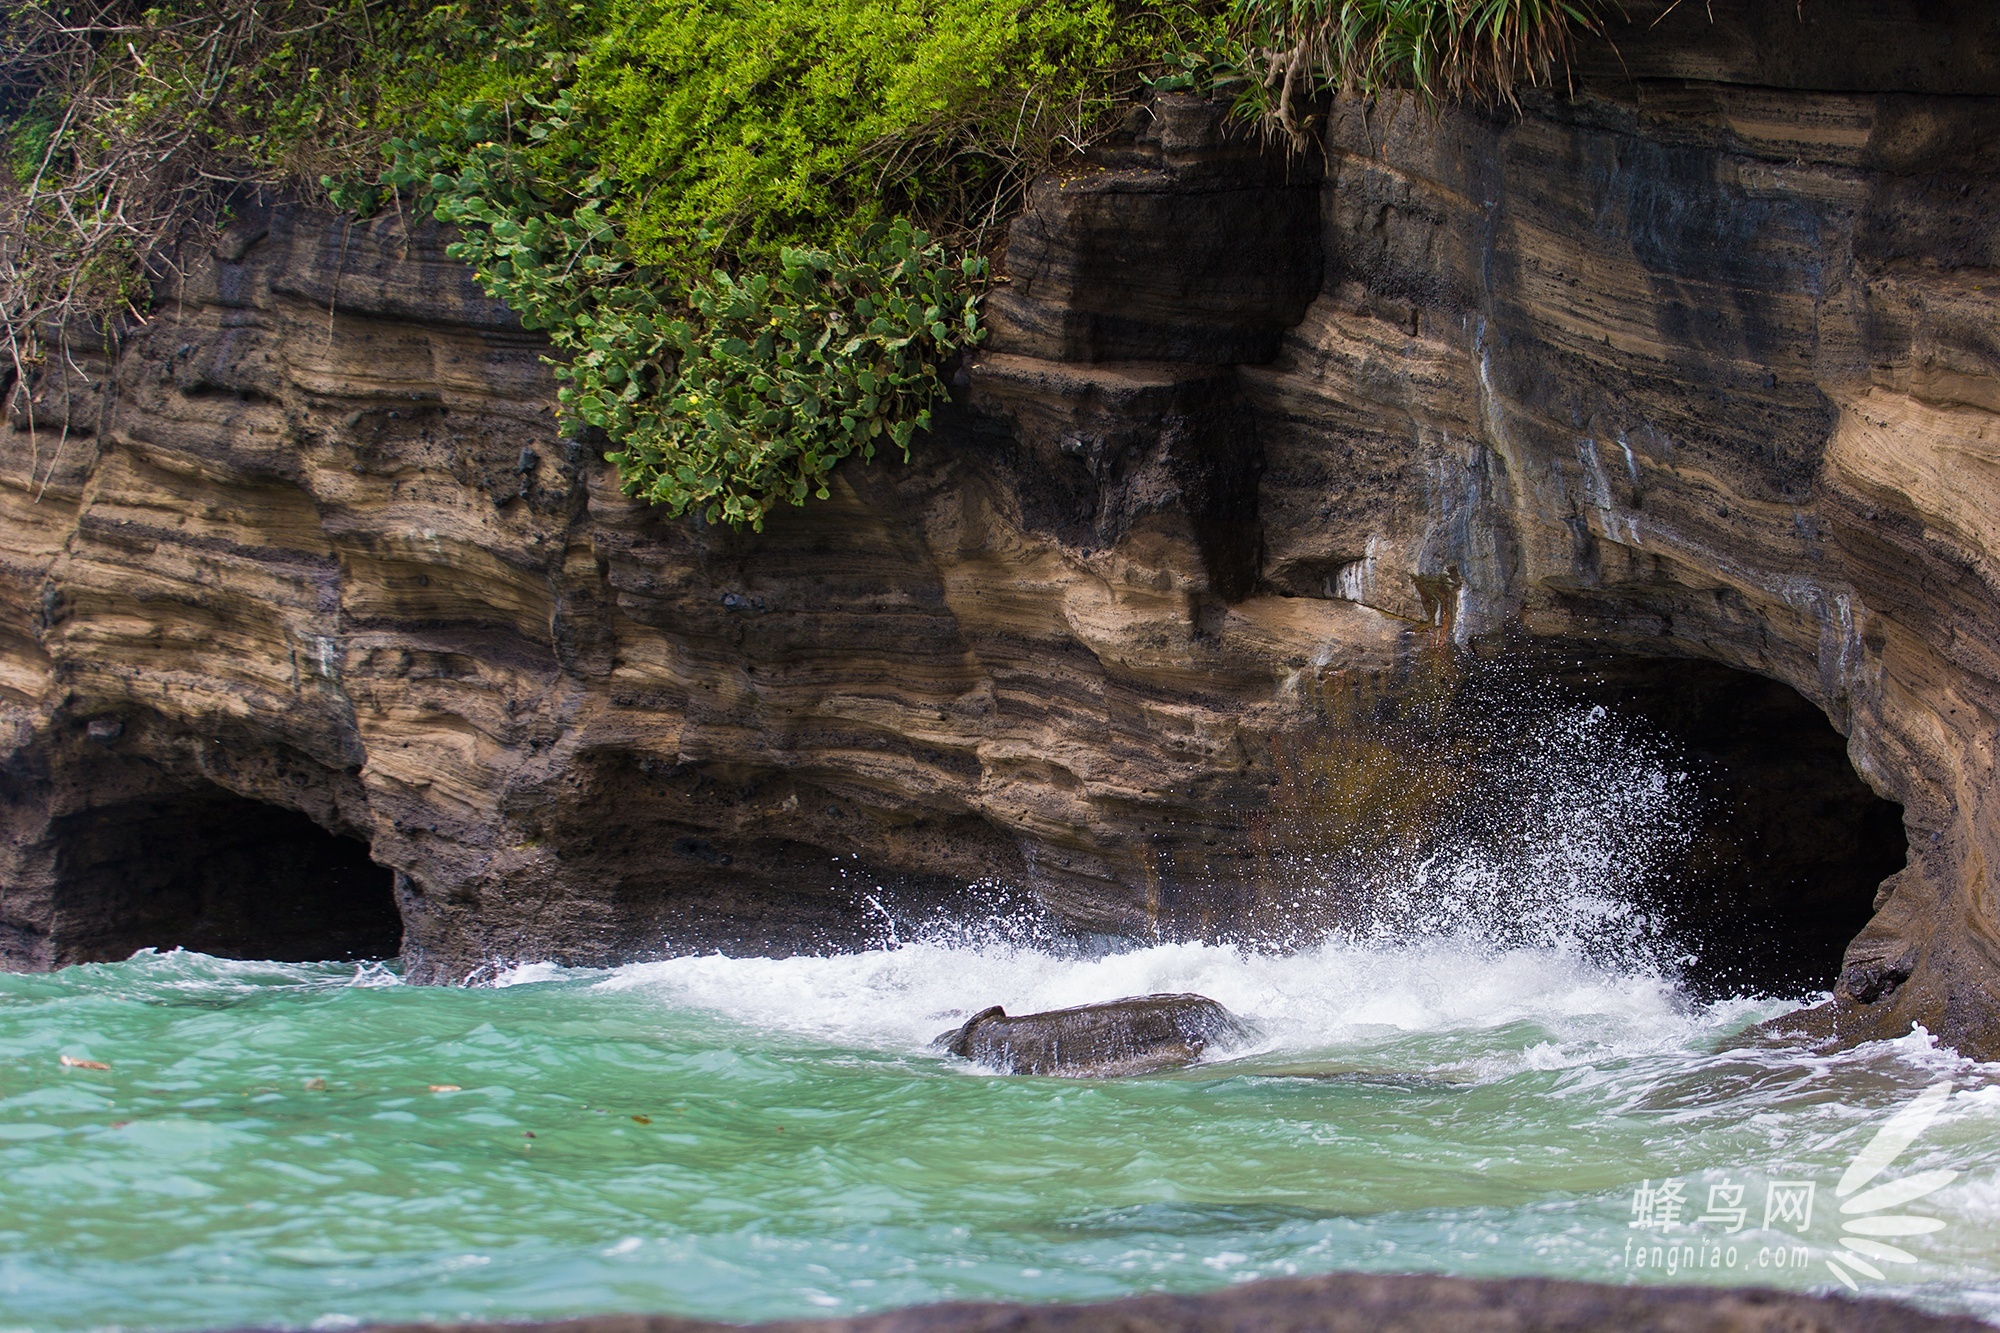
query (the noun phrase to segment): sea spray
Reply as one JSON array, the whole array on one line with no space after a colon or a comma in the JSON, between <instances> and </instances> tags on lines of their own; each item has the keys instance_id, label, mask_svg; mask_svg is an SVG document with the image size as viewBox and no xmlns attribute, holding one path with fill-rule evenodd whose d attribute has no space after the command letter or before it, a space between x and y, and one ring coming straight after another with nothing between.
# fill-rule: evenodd
<instances>
[{"instance_id":1,"label":"sea spray","mask_svg":"<svg viewBox=\"0 0 2000 1333\"><path fill-rule=\"evenodd\" d=\"M1142 994L1184 992L1202 993L1255 1023L1268 1035L1255 1051L1294 1054L1388 1041L1400 1034L1477 1030L1527 1021L1559 1027L1574 1018L1593 1048L1645 1050L1682 1042L1744 1008L1731 1003L1715 1014L1689 1003L1658 975L1607 968L1570 949L1521 947L1496 949L1480 938L1446 936L1401 943L1331 937L1310 948L1279 952L1236 944L1174 943L1094 955L1013 945L915 942L896 950L777 960L701 956L632 965L593 981L601 991L642 991L666 1005L714 1014L752 1030L778 1031L892 1052L922 1053L939 1030L992 1003L1022 1014Z\"/></svg>"}]
</instances>

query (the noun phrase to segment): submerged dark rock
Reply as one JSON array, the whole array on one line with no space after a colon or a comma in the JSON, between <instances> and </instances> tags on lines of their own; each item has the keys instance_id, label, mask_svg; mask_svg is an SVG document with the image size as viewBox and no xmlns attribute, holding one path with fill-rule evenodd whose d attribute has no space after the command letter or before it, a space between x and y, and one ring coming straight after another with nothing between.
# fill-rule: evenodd
<instances>
[{"instance_id":1,"label":"submerged dark rock","mask_svg":"<svg viewBox=\"0 0 2000 1333\"><path fill-rule=\"evenodd\" d=\"M765 1333L1100 1333L1112 1330L1152 1333L1377 1333L1381 1330L1450 1330L1454 1333L1582 1333L1593 1329L1624 1333L1972 1333L1989 1327L1969 1317L1932 1315L1884 1300L1831 1298L1748 1288L1625 1286L1542 1279L1469 1279L1428 1275L1332 1274L1315 1277L1260 1281L1195 1295L1156 1293L1099 1304L1030 1306L989 1303L940 1304L847 1318L762 1324ZM420 1324L385 1326L372 1333L665 1333L724 1333L735 1326L664 1316L620 1314L545 1324Z\"/></svg>"},{"instance_id":2,"label":"submerged dark rock","mask_svg":"<svg viewBox=\"0 0 2000 1333\"><path fill-rule=\"evenodd\" d=\"M1251 1039L1256 1030L1218 1003L1198 994L1155 994L1010 1018L999 1005L980 1011L955 1030L940 1036L935 1044L947 1052L1008 1073L1080 1077L1115 1077L1164 1071L1192 1064L1209 1045Z\"/></svg>"}]
</instances>

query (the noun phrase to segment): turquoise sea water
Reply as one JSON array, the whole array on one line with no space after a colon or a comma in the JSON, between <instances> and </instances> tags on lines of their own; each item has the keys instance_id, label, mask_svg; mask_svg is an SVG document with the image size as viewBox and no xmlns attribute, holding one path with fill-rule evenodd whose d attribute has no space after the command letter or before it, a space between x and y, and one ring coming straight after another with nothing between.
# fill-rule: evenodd
<instances>
[{"instance_id":1,"label":"turquoise sea water","mask_svg":"<svg viewBox=\"0 0 2000 1333\"><path fill-rule=\"evenodd\" d=\"M862 1311L944 1299L1082 1300L1338 1269L1745 1283L1887 1294L2000 1319L2000 1066L1970 1065L1920 1033L1830 1056L1769 1044L1750 1031L1790 1003L1752 996L1697 1001L1677 978L1725 990L1659 926L1648 892L1698 823L1688 772L1669 751L1592 707L1548 710L1517 746L1513 780L1459 844L1383 866L1362 918L1284 951L1172 943L1108 954L1064 946L1032 913L1000 905L987 917L902 930L900 947L820 959L689 957L596 973L517 965L475 988L406 987L389 966L263 964L172 952L0 981L0 1331L346 1325L377 1320L555 1317L618 1309L744 1319ZM930 1040L991 1003L1015 1013L1177 990L1207 994L1259 1026L1257 1041L1180 1073L1098 1083L992 1075L932 1052ZM1928 1124L1893 1119L1914 1103L1939 1111ZM1302 861L1296 884L1333 882Z\"/></svg>"},{"instance_id":2,"label":"turquoise sea water","mask_svg":"<svg viewBox=\"0 0 2000 1333\"><path fill-rule=\"evenodd\" d=\"M1823 1260L1838 1247L1840 1175L1891 1114L1929 1086L1953 1084L1943 1112L1879 1179L1949 1168L1960 1175L1898 1211L1943 1220L1942 1230L1891 1239L1916 1257L1858 1285L1935 1306L2000 1316L2000 1066L1969 1065L1920 1034L1831 1057L1772 1047L1738 1035L1782 1003L1744 999L1697 1005L1648 972L1596 963L1559 943L1518 948L1444 935L1401 945L1330 942L1281 956L1176 944L1097 958L968 937L846 957L763 960L688 958L597 973L521 967L485 989L411 988L381 965L276 965L175 953L0 980L0 1329L180 1328L659 1310L743 1320L864 1310L949 1298L1086 1299L1344 1268L1666 1281L1629 1263L1635 1240L1690 1255L1678 1278L1842 1290ZM1016 1012L1136 993L1200 990L1263 1025L1261 1042L1179 1074L1103 1083L991 1076L929 1052L926 1042L970 1009L999 1001ZM1674 1180L1691 1206L1666 1231L1632 1227L1634 1191ZM1814 1216L1762 1227L1771 1180L1817 1184ZM1743 1223L1691 1223L1716 1184L1742 1189Z\"/></svg>"}]
</instances>

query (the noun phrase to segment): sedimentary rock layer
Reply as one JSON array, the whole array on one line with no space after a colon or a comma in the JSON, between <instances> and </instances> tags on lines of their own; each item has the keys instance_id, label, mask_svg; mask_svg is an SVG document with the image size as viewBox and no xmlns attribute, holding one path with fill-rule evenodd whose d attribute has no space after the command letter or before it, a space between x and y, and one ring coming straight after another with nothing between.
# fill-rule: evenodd
<instances>
[{"instance_id":1,"label":"sedimentary rock layer","mask_svg":"<svg viewBox=\"0 0 2000 1333\"><path fill-rule=\"evenodd\" d=\"M1991 770L2000 676L2000 319L2000 20L1987 6L1719 0L1615 31L1565 95L1527 94L1518 112L1343 104L1327 109L1325 155L1285 157L1190 99L1158 97L1095 162L1035 186L988 309L996 329L914 463L842 467L832 500L780 513L761 536L668 519L622 497L594 442L559 431L542 344L475 288L430 230L249 205L131 338L12 389L0 453L0 957L42 967L145 944L104 884L163 852L114 832L171 809L184 829L226 825L245 799L297 812L392 872L411 975L440 981L526 957L600 963L681 948L782 950L867 939L896 904L944 904L976 880L1012 885L1084 931L1205 933L1283 915L1293 895L1269 870L1275 742L1309 724L1329 675L1416 690L1441 640L1469 654L1699 658L1795 688L1845 734L1853 769L1905 812L1910 861L1884 885L1827 1015L1848 1036L1907 1031L1914 1020L1967 1049L2000 1052L2000 804ZM157 921L205 913L186 875L156 874ZM1805 848L1810 881L1852 856Z\"/></svg>"}]
</instances>

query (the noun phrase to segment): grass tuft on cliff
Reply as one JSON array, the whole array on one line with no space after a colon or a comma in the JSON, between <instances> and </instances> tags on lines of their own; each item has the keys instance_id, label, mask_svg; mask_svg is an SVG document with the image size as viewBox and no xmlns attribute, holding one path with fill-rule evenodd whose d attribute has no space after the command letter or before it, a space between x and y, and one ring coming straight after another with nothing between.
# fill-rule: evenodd
<instances>
[{"instance_id":1,"label":"grass tuft on cliff","mask_svg":"<svg viewBox=\"0 0 2000 1333\"><path fill-rule=\"evenodd\" d=\"M1237 111L1256 117L1302 147L1308 139L1312 101L1330 94L1371 97L1393 90L1409 90L1430 106L1451 100L1511 101L1517 85L1548 85L1567 64L1571 46L1579 34L1601 32L1608 0L1237 0L1231 32L1245 61Z\"/></svg>"},{"instance_id":2,"label":"grass tuft on cliff","mask_svg":"<svg viewBox=\"0 0 2000 1333\"><path fill-rule=\"evenodd\" d=\"M1549 78L1573 32L1596 23L1595 0L516 0L157 0L0 0L0 318L16 383L28 383L55 339L145 319L152 290L246 186L318 196L355 212L418 208L458 227L451 251L553 345L564 413L605 433L627 489L673 511L760 528L773 506L823 495L836 463L886 446L906 455L944 391L941 367L984 336L978 313L987 260L1035 173L1087 153L1151 85L1238 94L1238 106L1305 143L1308 101L1327 92L1411 88L1428 98L1505 93L1517 80Z\"/></svg>"}]
</instances>

